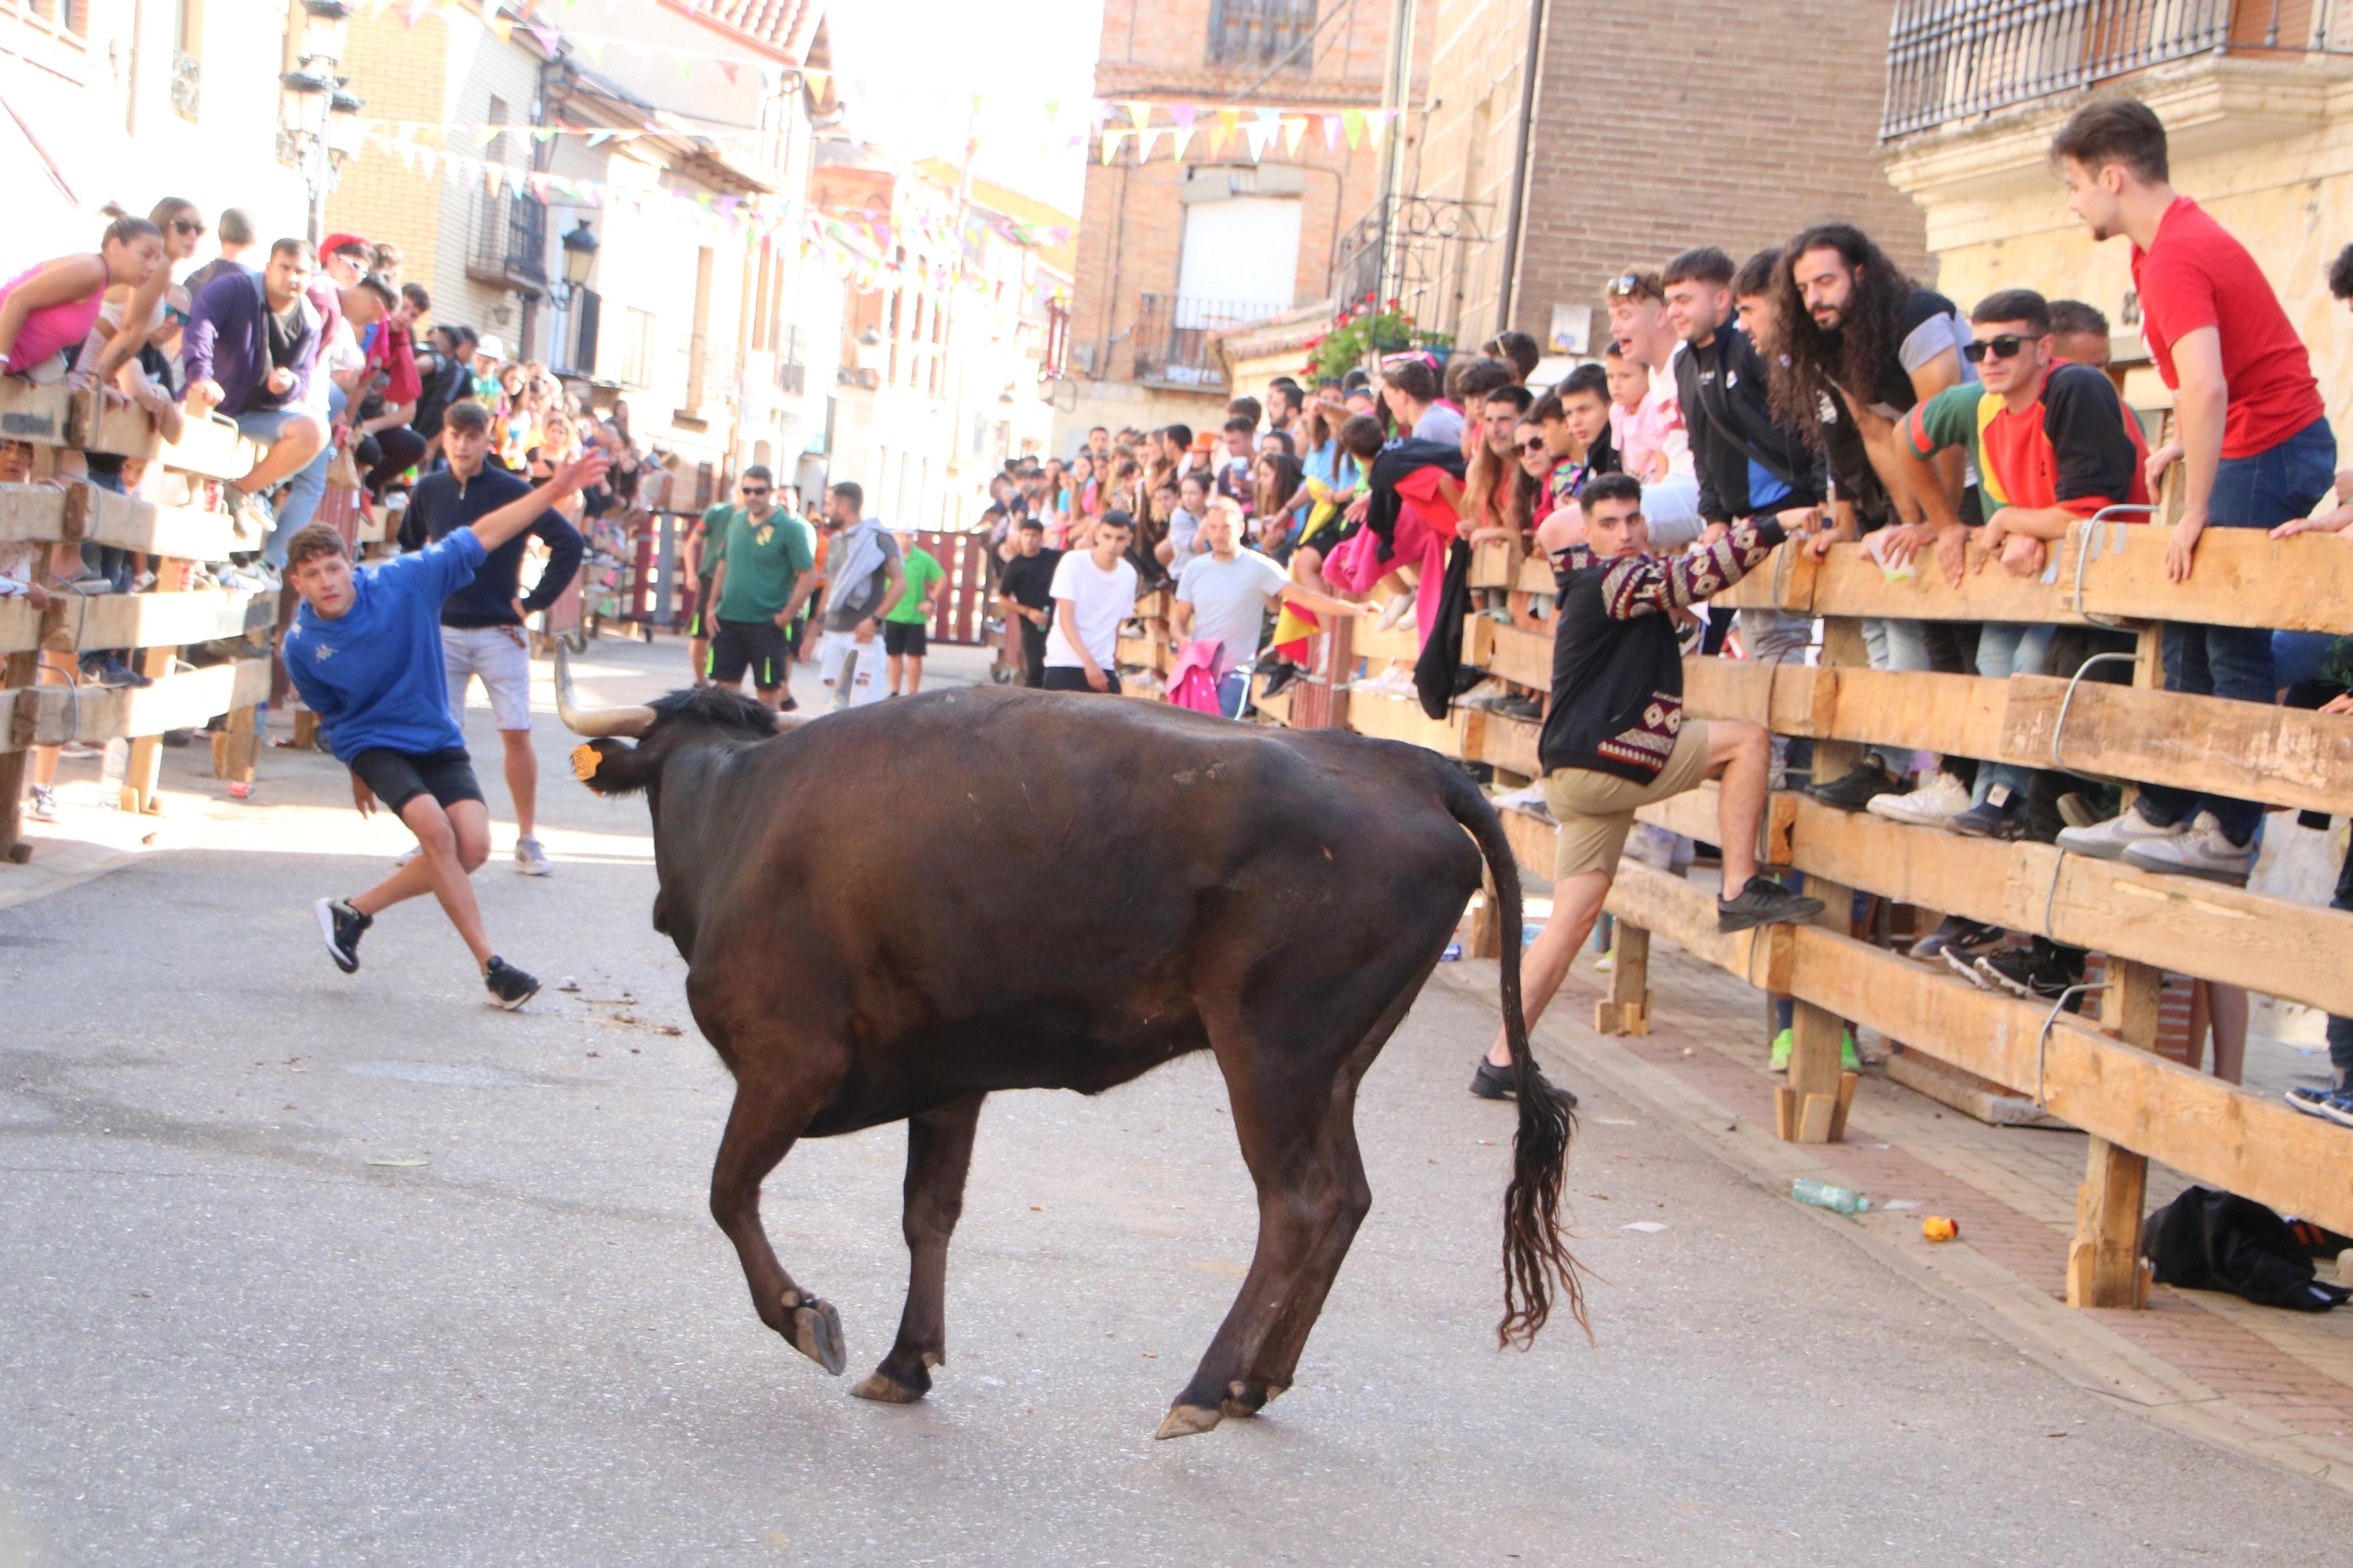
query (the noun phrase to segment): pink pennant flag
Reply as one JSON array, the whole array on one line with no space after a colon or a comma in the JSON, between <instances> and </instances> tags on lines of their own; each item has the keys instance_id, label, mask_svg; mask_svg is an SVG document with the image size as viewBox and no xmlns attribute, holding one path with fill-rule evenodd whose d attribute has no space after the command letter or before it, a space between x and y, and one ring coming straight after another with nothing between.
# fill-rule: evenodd
<instances>
[{"instance_id":1,"label":"pink pennant flag","mask_svg":"<svg viewBox=\"0 0 2353 1568\"><path fill-rule=\"evenodd\" d=\"M1170 114L1176 127L1181 131L1189 132L1194 123L1197 111L1196 106L1188 104L1170 105Z\"/></svg>"},{"instance_id":2,"label":"pink pennant flag","mask_svg":"<svg viewBox=\"0 0 2353 1568\"><path fill-rule=\"evenodd\" d=\"M739 67L735 61L722 59L721 68L727 80L732 84L737 82Z\"/></svg>"},{"instance_id":3,"label":"pink pennant flag","mask_svg":"<svg viewBox=\"0 0 2353 1568\"><path fill-rule=\"evenodd\" d=\"M1336 114L1325 114L1320 117L1327 151L1336 151L1340 143L1342 130L1341 117Z\"/></svg>"}]
</instances>

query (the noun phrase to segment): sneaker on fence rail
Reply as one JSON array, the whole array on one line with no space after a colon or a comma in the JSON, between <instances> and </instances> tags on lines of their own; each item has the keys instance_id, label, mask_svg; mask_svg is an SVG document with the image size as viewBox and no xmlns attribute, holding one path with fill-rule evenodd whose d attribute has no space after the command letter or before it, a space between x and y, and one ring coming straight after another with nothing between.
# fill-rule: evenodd
<instances>
[{"instance_id":1,"label":"sneaker on fence rail","mask_svg":"<svg viewBox=\"0 0 2353 1568\"><path fill-rule=\"evenodd\" d=\"M510 1011L519 1008L539 991L540 983L535 977L508 963L501 958L494 955L490 961L484 975L486 986L494 1005Z\"/></svg>"},{"instance_id":2,"label":"sneaker on fence rail","mask_svg":"<svg viewBox=\"0 0 2353 1568\"><path fill-rule=\"evenodd\" d=\"M2007 949L1977 960L1975 967L1981 986L1989 985L2022 999L2048 1003L2059 1000L2071 987L2080 983L2080 974L2069 971L2042 942L2029 949ZM2081 994L2068 999L2068 1012L2081 1011Z\"/></svg>"},{"instance_id":3,"label":"sneaker on fence rail","mask_svg":"<svg viewBox=\"0 0 2353 1568\"><path fill-rule=\"evenodd\" d=\"M2096 801L2091 796L2080 791L2071 791L2061 795L2056 804L2056 809L2066 827L2079 829L2094 827L2103 820Z\"/></svg>"},{"instance_id":4,"label":"sneaker on fence rail","mask_svg":"<svg viewBox=\"0 0 2353 1568\"><path fill-rule=\"evenodd\" d=\"M2132 845L2171 838L2183 831L2182 825L2157 826L2141 814L2137 802L2112 817L2087 827L2068 827L2058 833L2055 842L2063 850L2099 858L2121 859Z\"/></svg>"},{"instance_id":5,"label":"sneaker on fence rail","mask_svg":"<svg viewBox=\"0 0 2353 1568\"><path fill-rule=\"evenodd\" d=\"M2007 785L1994 784L1987 799L1950 817L1944 826L1957 836L2010 841L2023 838L2027 827L2021 801Z\"/></svg>"},{"instance_id":6,"label":"sneaker on fence rail","mask_svg":"<svg viewBox=\"0 0 2353 1568\"><path fill-rule=\"evenodd\" d=\"M1900 785L1890 773L1880 752L1866 752L1859 765L1841 779L1810 787L1806 793L1818 802L1849 812L1862 810L1875 797L1898 791Z\"/></svg>"},{"instance_id":7,"label":"sneaker on fence rail","mask_svg":"<svg viewBox=\"0 0 2353 1568\"><path fill-rule=\"evenodd\" d=\"M1540 721L1544 716L1544 708L1542 700L1532 695L1522 694L1496 700L1490 703L1490 710L1499 715L1531 721Z\"/></svg>"},{"instance_id":8,"label":"sneaker on fence rail","mask_svg":"<svg viewBox=\"0 0 2353 1568\"><path fill-rule=\"evenodd\" d=\"M1375 630L1386 632L1408 618L1416 605L1416 595L1412 592L1401 592L1392 596L1376 621Z\"/></svg>"},{"instance_id":9,"label":"sneaker on fence rail","mask_svg":"<svg viewBox=\"0 0 2353 1568\"><path fill-rule=\"evenodd\" d=\"M330 954L340 970L348 974L355 973L360 966L358 945L361 937L373 922L373 918L356 910L346 900L323 898L315 901L314 910Z\"/></svg>"},{"instance_id":10,"label":"sneaker on fence rail","mask_svg":"<svg viewBox=\"0 0 2353 1568\"><path fill-rule=\"evenodd\" d=\"M1482 1058L1478 1064L1469 1089L1475 1097L1492 1100L1509 1100L1517 1099L1517 1086L1513 1069L1508 1067L1500 1067ZM1579 1100L1573 1091L1550 1082L1532 1062L1530 1066L1530 1074L1535 1092L1550 1095L1565 1110L1574 1111Z\"/></svg>"},{"instance_id":11,"label":"sneaker on fence rail","mask_svg":"<svg viewBox=\"0 0 2353 1568\"><path fill-rule=\"evenodd\" d=\"M1940 768L1923 775L1915 790L1904 795L1883 794L1870 799L1865 808L1870 814L1898 823L1938 828L1969 809L1969 795L1956 777Z\"/></svg>"},{"instance_id":12,"label":"sneaker on fence rail","mask_svg":"<svg viewBox=\"0 0 2353 1568\"><path fill-rule=\"evenodd\" d=\"M2245 884L2257 853L2252 838L2244 845L2232 841L2211 812L2200 812L2187 830L2167 837L2133 843L2126 847L2123 857L2127 863L2145 870L2185 875L2237 885Z\"/></svg>"},{"instance_id":13,"label":"sneaker on fence rail","mask_svg":"<svg viewBox=\"0 0 2353 1568\"><path fill-rule=\"evenodd\" d=\"M553 866L539 839L533 836L524 836L518 838L513 856L517 872L527 876L543 877L552 875Z\"/></svg>"},{"instance_id":14,"label":"sneaker on fence rail","mask_svg":"<svg viewBox=\"0 0 2353 1568\"><path fill-rule=\"evenodd\" d=\"M1718 900L1718 927L1721 933L1732 933L1764 925L1804 922L1821 913L1826 906L1821 900L1792 892L1763 876L1757 875L1734 898Z\"/></svg>"},{"instance_id":15,"label":"sneaker on fence rail","mask_svg":"<svg viewBox=\"0 0 2353 1568\"><path fill-rule=\"evenodd\" d=\"M1915 942L1907 951L1909 958L1924 962L1932 962L1950 952L1959 952L1972 960L1999 948L2006 938L2003 928L1948 914L1933 931Z\"/></svg>"},{"instance_id":16,"label":"sneaker on fence rail","mask_svg":"<svg viewBox=\"0 0 2353 1568\"><path fill-rule=\"evenodd\" d=\"M1287 662L1282 662L1274 665L1268 676L1265 686L1259 695L1263 698L1270 698L1279 693L1302 673L1300 666Z\"/></svg>"}]
</instances>

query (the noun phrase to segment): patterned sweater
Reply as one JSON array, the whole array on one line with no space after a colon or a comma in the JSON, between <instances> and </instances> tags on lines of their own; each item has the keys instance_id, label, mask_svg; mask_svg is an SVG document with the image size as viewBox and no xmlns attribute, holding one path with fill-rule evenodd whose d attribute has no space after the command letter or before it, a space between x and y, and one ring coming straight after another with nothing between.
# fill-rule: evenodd
<instances>
[{"instance_id":1,"label":"patterned sweater","mask_svg":"<svg viewBox=\"0 0 2353 1568\"><path fill-rule=\"evenodd\" d=\"M1642 555L1599 561L1580 544L1562 553L1556 562L1558 605L1550 708L1542 729L1538 752L1546 771L1566 768L1604 772L1646 784L1655 779L1672 752L1683 721L1681 652L1669 610L1694 605L1737 582L1786 538L1778 520L1765 515L1736 526L1717 542L1672 558Z\"/></svg>"}]
</instances>

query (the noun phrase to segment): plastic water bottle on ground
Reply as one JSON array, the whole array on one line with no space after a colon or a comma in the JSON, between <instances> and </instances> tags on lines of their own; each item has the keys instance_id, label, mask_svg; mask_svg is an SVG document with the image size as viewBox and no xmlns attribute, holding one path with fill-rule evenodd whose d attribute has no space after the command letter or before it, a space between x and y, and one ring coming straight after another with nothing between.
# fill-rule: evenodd
<instances>
[{"instance_id":1,"label":"plastic water bottle on ground","mask_svg":"<svg viewBox=\"0 0 2353 1568\"><path fill-rule=\"evenodd\" d=\"M1848 1189L1808 1178L1798 1178L1793 1181L1791 1195L1797 1201L1850 1216L1861 1215L1870 1209L1870 1200Z\"/></svg>"}]
</instances>

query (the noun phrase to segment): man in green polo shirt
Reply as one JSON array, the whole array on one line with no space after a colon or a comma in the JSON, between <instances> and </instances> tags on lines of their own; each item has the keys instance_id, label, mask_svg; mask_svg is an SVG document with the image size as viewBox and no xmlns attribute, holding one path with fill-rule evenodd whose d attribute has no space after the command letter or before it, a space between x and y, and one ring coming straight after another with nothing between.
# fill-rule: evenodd
<instances>
[{"instance_id":1,"label":"man in green polo shirt","mask_svg":"<svg viewBox=\"0 0 2353 1568\"><path fill-rule=\"evenodd\" d=\"M902 695L913 695L918 691L927 647L927 631L946 576L939 562L916 543L915 531L904 527L896 529L905 582L900 597L882 617L889 673L889 696Z\"/></svg>"},{"instance_id":2,"label":"man in green polo shirt","mask_svg":"<svg viewBox=\"0 0 2353 1568\"><path fill-rule=\"evenodd\" d=\"M805 522L776 507L770 470L756 465L745 469L741 481L742 508L730 510L711 597L713 622L707 672L711 683L734 689L748 671L761 703L788 710L797 706L786 688L790 660L786 630L818 584L813 538Z\"/></svg>"}]
</instances>

